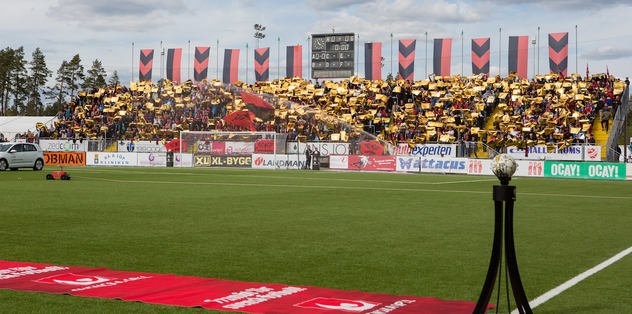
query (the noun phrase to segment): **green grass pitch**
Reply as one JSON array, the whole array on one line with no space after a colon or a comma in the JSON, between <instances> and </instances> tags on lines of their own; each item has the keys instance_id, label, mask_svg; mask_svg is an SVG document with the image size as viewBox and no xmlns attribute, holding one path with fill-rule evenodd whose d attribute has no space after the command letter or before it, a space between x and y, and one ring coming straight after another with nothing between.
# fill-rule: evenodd
<instances>
[{"instance_id":1,"label":"green grass pitch","mask_svg":"<svg viewBox=\"0 0 632 314\"><path fill-rule=\"evenodd\" d=\"M105 267L115 270L161 273L267 283L279 283L402 295L426 296L476 302L485 277L490 256L493 227L492 185L498 182L494 177L482 176L255 170L196 168L105 168L83 167L68 168L72 181L45 181L44 175L57 168L47 167L43 173L26 170L0 173L0 259L4 260L90 267ZM518 264L527 296L531 300L632 245L632 182L515 178L511 183L517 186L515 233ZM632 254L537 307L536 313L632 313ZM137 313L176 312L213 312L209 310L50 294L0 290L0 312L113 312Z\"/></svg>"}]
</instances>

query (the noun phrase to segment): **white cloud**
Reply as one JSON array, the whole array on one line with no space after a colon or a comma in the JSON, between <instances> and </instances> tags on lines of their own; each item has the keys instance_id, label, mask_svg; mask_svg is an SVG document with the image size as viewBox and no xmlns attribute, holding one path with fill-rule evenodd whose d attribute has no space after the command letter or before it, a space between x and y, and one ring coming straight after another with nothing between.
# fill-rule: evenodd
<instances>
[{"instance_id":1,"label":"white cloud","mask_svg":"<svg viewBox=\"0 0 632 314\"><path fill-rule=\"evenodd\" d=\"M609 46L600 47L592 50L585 53L583 57L589 60L611 60L632 57L632 48L625 48Z\"/></svg>"},{"instance_id":2,"label":"white cloud","mask_svg":"<svg viewBox=\"0 0 632 314\"><path fill-rule=\"evenodd\" d=\"M606 9L613 6L620 5L628 6L631 4L629 0L611 0L605 1L583 0L483 0L480 2L489 2L504 5L537 5L545 8L552 9L577 10L588 10L592 11Z\"/></svg>"},{"instance_id":3,"label":"white cloud","mask_svg":"<svg viewBox=\"0 0 632 314\"><path fill-rule=\"evenodd\" d=\"M332 10L344 8L349 7L356 4L368 2L367 0L307 0L306 3L309 7L318 10Z\"/></svg>"},{"instance_id":4,"label":"white cloud","mask_svg":"<svg viewBox=\"0 0 632 314\"><path fill-rule=\"evenodd\" d=\"M50 6L47 12L48 16L68 23L98 31L139 31L171 24L173 15L186 11L186 7L182 0L118 0L104 1L68 0L59 0L58 4Z\"/></svg>"}]
</instances>

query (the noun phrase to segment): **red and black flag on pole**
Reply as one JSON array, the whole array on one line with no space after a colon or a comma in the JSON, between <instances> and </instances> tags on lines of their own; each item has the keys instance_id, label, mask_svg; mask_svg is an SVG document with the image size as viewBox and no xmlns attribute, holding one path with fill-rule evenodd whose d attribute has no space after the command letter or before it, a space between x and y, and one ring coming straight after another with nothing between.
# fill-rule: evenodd
<instances>
[{"instance_id":1,"label":"red and black flag on pole","mask_svg":"<svg viewBox=\"0 0 632 314\"><path fill-rule=\"evenodd\" d=\"M443 39L434 39L433 67L433 74L441 76L450 76L451 56L452 42L452 38L445 38Z\"/></svg>"},{"instance_id":2,"label":"red and black flag on pole","mask_svg":"<svg viewBox=\"0 0 632 314\"><path fill-rule=\"evenodd\" d=\"M208 74L208 67L209 59L210 47L195 47L194 70L194 78L195 82L199 82L207 78Z\"/></svg>"},{"instance_id":3,"label":"red and black flag on pole","mask_svg":"<svg viewBox=\"0 0 632 314\"><path fill-rule=\"evenodd\" d=\"M167 68L167 79L174 82L180 82L181 64L182 48L173 48L169 50L168 48L166 70Z\"/></svg>"},{"instance_id":4,"label":"red and black flag on pole","mask_svg":"<svg viewBox=\"0 0 632 314\"><path fill-rule=\"evenodd\" d=\"M264 120L271 120L274 118L275 108L259 96L255 94L241 91L240 95L242 99L249 111L255 114L255 116L260 118Z\"/></svg>"},{"instance_id":5,"label":"red and black flag on pole","mask_svg":"<svg viewBox=\"0 0 632 314\"><path fill-rule=\"evenodd\" d=\"M139 76L139 81L151 81L152 77L152 73L153 59L154 49L141 49L140 52Z\"/></svg>"},{"instance_id":6,"label":"red and black flag on pole","mask_svg":"<svg viewBox=\"0 0 632 314\"><path fill-rule=\"evenodd\" d=\"M472 71L473 75L484 74L489 76L490 68L490 38L480 38L476 39L472 39L471 45L472 47Z\"/></svg>"},{"instance_id":7,"label":"red and black flag on pole","mask_svg":"<svg viewBox=\"0 0 632 314\"><path fill-rule=\"evenodd\" d=\"M225 116L222 120L230 124L238 127L247 128L252 131L255 131L255 129L253 121L255 117L254 113L247 111L243 110L241 111L237 111Z\"/></svg>"},{"instance_id":8,"label":"red and black flag on pole","mask_svg":"<svg viewBox=\"0 0 632 314\"><path fill-rule=\"evenodd\" d=\"M524 79L527 78L528 60L528 36L509 36L508 55L508 69L510 74L515 72L519 77Z\"/></svg>"},{"instance_id":9,"label":"red and black flag on pole","mask_svg":"<svg viewBox=\"0 0 632 314\"><path fill-rule=\"evenodd\" d=\"M223 69L223 83L230 84L235 83L238 79L239 52L239 49L225 49Z\"/></svg>"},{"instance_id":10,"label":"red and black flag on pole","mask_svg":"<svg viewBox=\"0 0 632 314\"><path fill-rule=\"evenodd\" d=\"M563 33L549 33L549 59L550 69L551 73L561 73L563 77L567 75L568 55L568 32Z\"/></svg>"},{"instance_id":11,"label":"red and black flag on pole","mask_svg":"<svg viewBox=\"0 0 632 314\"><path fill-rule=\"evenodd\" d=\"M382 75L381 74L381 69L382 47L382 43L365 43L365 78L369 80L380 80Z\"/></svg>"},{"instance_id":12,"label":"red and black flag on pole","mask_svg":"<svg viewBox=\"0 0 632 314\"><path fill-rule=\"evenodd\" d=\"M293 77L302 77L302 46L299 45L295 46L287 46L286 67L286 77L292 78Z\"/></svg>"},{"instance_id":13,"label":"red and black flag on pole","mask_svg":"<svg viewBox=\"0 0 632 314\"><path fill-rule=\"evenodd\" d=\"M268 47L264 48L255 49L255 56L254 60L255 64L255 78L257 82L264 81L269 81L269 66L270 48Z\"/></svg>"},{"instance_id":14,"label":"red and black flag on pole","mask_svg":"<svg viewBox=\"0 0 632 314\"><path fill-rule=\"evenodd\" d=\"M415 52L416 40L399 40L399 79L412 82L414 79L414 60Z\"/></svg>"}]
</instances>

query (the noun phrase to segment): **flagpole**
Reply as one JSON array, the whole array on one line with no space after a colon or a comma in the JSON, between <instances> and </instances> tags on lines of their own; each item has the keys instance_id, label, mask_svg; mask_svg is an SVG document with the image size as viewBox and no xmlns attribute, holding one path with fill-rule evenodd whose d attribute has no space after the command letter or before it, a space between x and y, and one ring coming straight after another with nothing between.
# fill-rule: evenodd
<instances>
[{"instance_id":1,"label":"flagpole","mask_svg":"<svg viewBox=\"0 0 632 314\"><path fill-rule=\"evenodd\" d=\"M536 52L535 54L536 46L536 40L534 37L532 40L533 49L534 65L534 81L536 77L536 61L535 63L536 57Z\"/></svg>"},{"instance_id":2,"label":"flagpole","mask_svg":"<svg viewBox=\"0 0 632 314\"><path fill-rule=\"evenodd\" d=\"M390 51L391 71L390 69L391 78L395 79L394 78L393 73L393 33L391 33L390 36L391 41L390 46L391 53Z\"/></svg>"},{"instance_id":3,"label":"flagpole","mask_svg":"<svg viewBox=\"0 0 632 314\"><path fill-rule=\"evenodd\" d=\"M134 42L132 42L132 52L131 67L132 71L131 69L131 81L134 81L134 65L133 67L134 61Z\"/></svg>"},{"instance_id":4,"label":"flagpole","mask_svg":"<svg viewBox=\"0 0 632 314\"><path fill-rule=\"evenodd\" d=\"M463 77L464 73L464 33L463 29L461 33L462 41L462 62L461 77Z\"/></svg>"},{"instance_id":5,"label":"flagpole","mask_svg":"<svg viewBox=\"0 0 632 314\"><path fill-rule=\"evenodd\" d=\"M428 58L428 33L426 30L425 35L425 75L424 79L428 78L428 72L427 68Z\"/></svg>"},{"instance_id":6,"label":"flagpole","mask_svg":"<svg viewBox=\"0 0 632 314\"><path fill-rule=\"evenodd\" d=\"M359 76L359 71L360 47L360 36L358 32L357 37L357 51L356 68L356 76Z\"/></svg>"},{"instance_id":7,"label":"flagpole","mask_svg":"<svg viewBox=\"0 0 632 314\"><path fill-rule=\"evenodd\" d=\"M217 45L216 49L217 53L216 59L217 57L216 68L216 79L219 80L219 40L218 38L216 43Z\"/></svg>"},{"instance_id":8,"label":"flagpole","mask_svg":"<svg viewBox=\"0 0 632 314\"><path fill-rule=\"evenodd\" d=\"M308 35L307 39L306 37L307 45L308 58L307 63L308 61L307 68L307 78L310 82L311 80L310 70L311 68L311 49L310 40L310 36Z\"/></svg>"},{"instance_id":9,"label":"flagpole","mask_svg":"<svg viewBox=\"0 0 632 314\"><path fill-rule=\"evenodd\" d=\"M164 79L163 78L163 70L162 66L163 62L163 52L162 54L163 49L162 45L162 41L160 41L160 80Z\"/></svg>"},{"instance_id":10,"label":"flagpole","mask_svg":"<svg viewBox=\"0 0 632 314\"><path fill-rule=\"evenodd\" d=\"M576 73L580 72L578 70L578 27L579 26L575 25L576 37Z\"/></svg>"},{"instance_id":11,"label":"flagpole","mask_svg":"<svg viewBox=\"0 0 632 314\"><path fill-rule=\"evenodd\" d=\"M188 61L187 72L188 80L191 80L190 72L191 58L190 48L191 46L191 42L192 41L188 40Z\"/></svg>"},{"instance_id":12,"label":"flagpole","mask_svg":"<svg viewBox=\"0 0 632 314\"><path fill-rule=\"evenodd\" d=\"M502 76L501 71L501 57L502 53L501 49L502 35L502 30L503 29L499 28L499 76Z\"/></svg>"},{"instance_id":13,"label":"flagpole","mask_svg":"<svg viewBox=\"0 0 632 314\"><path fill-rule=\"evenodd\" d=\"M278 44L278 46L277 53L278 51L277 60L277 78L280 79L280 35L277 40Z\"/></svg>"},{"instance_id":14,"label":"flagpole","mask_svg":"<svg viewBox=\"0 0 632 314\"><path fill-rule=\"evenodd\" d=\"M248 43L246 43L246 79L245 83L248 84L249 70L249 64L248 60L249 52Z\"/></svg>"},{"instance_id":15,"label":"flagpole","mask_svg":"<svg viewBox=\"0 0 632 314\"><path fill-rule=\"evenodd\" d=\"M540 56L540 26L538 26L537 43L537 74L539 74Z\"/></svg>"}]
</instances>

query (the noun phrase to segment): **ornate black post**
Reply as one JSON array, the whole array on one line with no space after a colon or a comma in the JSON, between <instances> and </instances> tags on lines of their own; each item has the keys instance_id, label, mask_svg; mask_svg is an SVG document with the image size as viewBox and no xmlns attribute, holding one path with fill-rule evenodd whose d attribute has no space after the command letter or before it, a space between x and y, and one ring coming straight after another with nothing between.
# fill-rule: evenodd
<instances>
[{"instance_id":1,"label":"ornate black post","mask_svg":"<svg viewBox=\"0 0 632 314\"><path fill-rule=\"evenodd\" d=\"M501 267L503 234L503 204L505 208L504 214L505 218L504 229L505 257L507 276L505 279L510 281L517 309L522 314L526 313L531 314L532 312L522 285L519 273L515 251L513 231L513 206L516 199L516 190L515 186L510 186L509 182L516 169L515 161L508 155L503 154L496 156L492 162L492 170L496 176L500 179L501 185L493 185L493 197L495 208L495 216L494 235L491 258L486 278L482 290L475 308L473 314L483 314L486 310L494 288L494 284L498 275L499 277L499 284L498 288L500 291L500 278L502 275ZM510 310L509 297L508 295L508 310Z\"/></svg>"}]
</instances>

